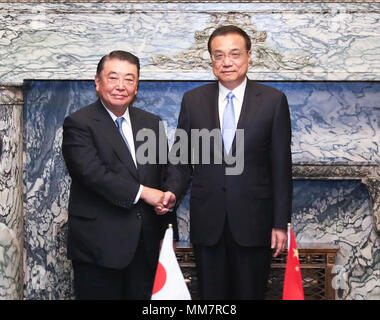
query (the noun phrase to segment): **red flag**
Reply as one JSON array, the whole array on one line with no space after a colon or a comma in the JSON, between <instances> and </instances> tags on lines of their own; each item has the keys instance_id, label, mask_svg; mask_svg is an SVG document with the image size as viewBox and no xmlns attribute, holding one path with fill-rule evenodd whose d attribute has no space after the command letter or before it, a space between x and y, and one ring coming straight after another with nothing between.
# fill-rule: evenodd
<instances>
[{"instance_id":1,"label":"red flag","mask_svg":"<svg viewBox=\"0 0 380 320\"><path fill-rule=\"evenodd\" d=\"M298 251L294 235L292 229L290 228L289 236L290 238L290 243L288 251L287 261L284 281L283 294L283 300L304 300L304 296L302 278L299 259Z\"/></svg>"}]
</instances>

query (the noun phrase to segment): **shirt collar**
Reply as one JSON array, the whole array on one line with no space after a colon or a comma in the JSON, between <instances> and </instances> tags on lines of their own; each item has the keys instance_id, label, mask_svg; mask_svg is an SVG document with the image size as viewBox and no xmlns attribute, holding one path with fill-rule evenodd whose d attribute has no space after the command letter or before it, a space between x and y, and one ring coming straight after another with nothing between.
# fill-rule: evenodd
<instances>
[{"instance_id":1,"label":"shirt collar","mask_svg":"<svg viewBox=\"0 0 380 320\"><path fill-rule=\"evenodd\" d=\"M243 82L237 87L233 90L232 91L235 97L238 101L242 102L244 97L245 90L247 82L247 78L245 78ZM231 90L228 89L219 82L219 93L223 99L224 100L229 92L231 92Z\"/></svg>"},{"instance_id":2,"label":"shirt collar","mask_svg":"<svg viewBox=\"0 0 380 320\"><path fill-rule=\"evenodd\" d=\"M118 117L111 111L106 107L102 100L100 100L103 106L110 115L113 121L115 122ZM129 107L127 107L125 113L120 117L122 117L126 120L129 125L130 123L130 118L129 111Z\"/></svg>"}]
</instances>

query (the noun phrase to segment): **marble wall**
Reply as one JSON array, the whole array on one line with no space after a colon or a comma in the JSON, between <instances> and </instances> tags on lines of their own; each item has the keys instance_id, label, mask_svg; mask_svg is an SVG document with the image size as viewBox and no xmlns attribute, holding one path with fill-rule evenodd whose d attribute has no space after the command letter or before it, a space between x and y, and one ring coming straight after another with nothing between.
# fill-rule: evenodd
<instances>
[{"instance_id":1,"label":"marble wall","mask_svg":"<svg viewBox=\"0 0 380 320\"><path fill-rule=\"evenodd\" d=\"M22 125L21 120L23 99L21 88L5 88L0 87L0 137L2 149L0 153L0 263L0 299L19 299L23 297L23 207L23 194L22 177L23 173L22 158Z\"/></svg>"},{"instance_id":2,"label":"marble wall","mask_svg":"<svg viewBox=\"0 0 380 320\"><path fill-rule=\"evenodd\" d=\"M379 257L380 239L375 229L371 212L371 202L366 187L358 181L338 181L334 180L326 181L304 181L294 181L293 210L292 221L297 243L332 243L338 246L339 250L336 259L336 267L333 271L335 277L339 277L342 281L342 286L336 288L336 298L360 300L365 299L380 299L380 262Z\"/></svg>"},{"instance_id":3,"label":"marble wall","mask_svg":"<svg viewBox=\"0 0 380 320\"><path fill-rule=\"evenodd\" d=\"M67 299L72 297L71 267L66 258L66 228L69 180L60 150L63 120L66 115L96 100L93 81L27 81L24 85L25 92L24 119L24 148L26 156L25 170L28 174L25 179L26 227L25 238L26 260L28 268L25 294L27 299ZM380 99L380 82L265 82L287 93L290 106L292 125L292 151L294 164L305 162L317 164L337 162L349 164L350 162L370 164L380 161L376 150L379 139L379 130L376 126L377 104ZM371 199L367 188L358 181L318 181L296 180L294 189L293 223L298 242L335 243L340 249L336 263L343 267L347 287L337 292L338 298L345 299L380 298L378 249L380 244L375 228ZM170 141L173 141L182 96L185 91L205 83L203 82L177 81L141 81L135 106L159 115L165 122ZM189 196L187 195L178 209L179 235L181 241L189 242ZM348 94L355 99L347 99ZM340 140L338 147L333 146Z\"/></svg>"},{"instance_id":4,"label":"marble wall","mask_svg":"<svg viewBox=\"0 0 380 320\"><path fill-rule=\"evenodd\" d=\"M208 80L213 79L207 49L207 40L216 25L231 23L242 26L252 38L253 59L250 71L252 79L264 80L379 80L380 69L379 58L380 48L379 35L380 4L373 1L354 3L344 3L305 1L298 3L287 1L272 3L243 2L189 1L159 3L159 1L111 1L113 2L75 1L44 3L2 3L0 26L0 83L22 83L23 79L93 79L93 69L101 56L117 48L133 52L142 59L142 79L155 79Z\"/></svg>"},{"instance_id":5,"label":"marble wall","mask_svg":"<svg viewBox=\"0 0 380 320\"><path fill-rule=\"evenodd\" d=\"M249 71L249 78L264 81L287 92L292 114L294 176L296 180L293 216L297 241L336 242L340 248L337 263L343 266L347 286L336 293L339 299L379 299L379 232L380 228L379 109L378 82L380 78L380 4L376 1L308 1L301 3L286 0L279 2L219 1L134 1L124 0L105 2L80 0L60 2L7 0L1 3L0 14L0 136L3 152L0 156L0 299L72 299L71 267L65 256L65 229L68 180L59 150L64 115L92 100L94 96L92 84L87 81L60 81L58 89L55 82L26 82L24 109L21 88L25 79L54 80L93 80L96 65L101 56L115 49L131 51L140 57L142 66L141 79L146 80L191 80L187 82L166 82L164 98L159 83L146 81L141 89L144 94L135 104L159 114L166 120L169 137L173 133L181 94L186 89L200 84L192 80L213 80L206 43L215 26L229 23L239 25L249 33L253 42L253 57ZM180 236L186 241L188 227L186 197L180 209ZM22 140L24 149L22 164Z\"/></svg>"}]
</instances>

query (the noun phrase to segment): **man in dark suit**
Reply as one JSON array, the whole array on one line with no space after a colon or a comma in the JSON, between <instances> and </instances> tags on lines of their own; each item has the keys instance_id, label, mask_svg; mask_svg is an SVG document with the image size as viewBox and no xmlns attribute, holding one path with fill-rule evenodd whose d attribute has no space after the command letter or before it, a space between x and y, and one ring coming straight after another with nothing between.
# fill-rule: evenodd
<instances>
[{"instance_id":1,"label":"man in dark suit","mask_svg":"<svg viewBox=\"0 0 380 320\"><path fill-rule=\"evenodd\" d=\"M158 261L159 245L169 215L159 215L153 210L162 200L164 193L160 191L164 170L164 165L159 164L159 159L154 163L141 164L136 157L136 150L143 143L135 138L139 130L152 130L158 137L160 117L130 106L137 93L139 77L139 59L131 53L120 51L114 51L100 59L95 80L98 101L71 114L64 120L62 151L72 181L70 189L67 244L68 258L73 261L75 294L77 299L150 299L151 295L155 270ZM157 151L160 146L157 139Z\"/></svg>"},{"instance_id":2,"label":"man in dark suit","mask_svg":"<svg viewBox=\"0 0 380 320\"><path fill-rule=\"evenodd\" d=\"M271 262L271 248L275 250L275 257L286 247L287 239L286 228L291 216L292 185L291 162L291 129L288 103L285 95L276 89L248 80L246 75L251 54L251 42L249 36L241 29L235 26L226 26L216 29L210 37L208 47L212 60L212 69L219 83L207 84L184 93L177 128L187 133L190 141L189 145L195 146L191 133L195 130L211 131L219 128L224 150L223 161L216 162L218 150L217 143L209 145L211 163L202 162L205 142L200 143L197 158L189 151L189 164L171 165L164 187L168 196L173 192L177 199L186 191L191 176L192 182L190 205L190 236L194 249L200 286L200 294L203 299L263 299ZM231 169L231 161L234 157L245 166L236 173L228 174L226 169ZM244 135L242 139L234 138L235 130ZM157 212L165 212L166 208L158 205ZM190 159L200 159L200 163L191 163ZM181 144L181 140L176 139L175 143Z\"/></svg>"}]
</instances>

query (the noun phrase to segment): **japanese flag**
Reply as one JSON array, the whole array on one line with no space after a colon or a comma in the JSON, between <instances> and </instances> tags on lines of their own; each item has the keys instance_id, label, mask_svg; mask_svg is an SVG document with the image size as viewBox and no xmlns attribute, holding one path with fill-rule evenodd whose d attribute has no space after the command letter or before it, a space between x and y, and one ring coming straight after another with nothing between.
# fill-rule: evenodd
<instances>
[{"instance_id":1,"label":"japanese flag","mask_svg":"<svg viewBox=\"0 0 380 320\"><path fill-rule=\"evenodd\" d=\"M167 230L166 230L160 254L157 268L155 278L151 300L191 300L191 297L180 268L173 248L173 230L170 224Z\"/></svg>"}]
</instances>

